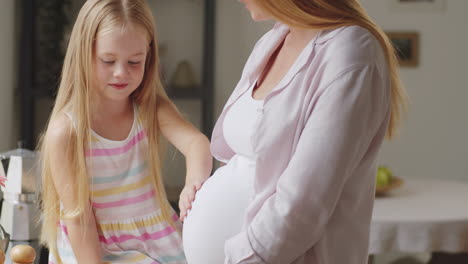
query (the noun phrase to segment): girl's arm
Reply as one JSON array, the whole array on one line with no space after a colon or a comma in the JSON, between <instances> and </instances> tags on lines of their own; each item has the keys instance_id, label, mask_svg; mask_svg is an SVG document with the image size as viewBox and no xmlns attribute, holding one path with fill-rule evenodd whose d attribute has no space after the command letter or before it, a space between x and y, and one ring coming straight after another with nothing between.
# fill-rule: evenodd
<instances>
[{"instance_id":1,"label":"girl's arm","mask_svg":"<svg viewBox=\"0 0 468 264\"><path fill-rule=\"evenodd\" d=\"M76 207L78 203L76 197L78 197L76 186L76 177L81 177L73 172L72 167L72 151L69 147L72 133L74 134L71 121L64 115L53 121L47 135L51 148L51 168L53 181L56 189L65 212L72 212ZM88 210L89 219L87 219L86 224L79 222L79 217L64 221L68 235L73 251L78 263L97 264L102 263L101 259L100 244L98 238L97 228L93 212L90 206L84 210Z\"/></svg>"},{"instance_id":2,"label":"girl's arm","mask_svg":"<svg viewBox=\"0 0 468 264\"><path fill-rule=\"evenodd\" d=\"M208 138L182 117L171 102L164 99L160 99L158 107L158 115L160 128L162 133L168 140L172 144L185 156L187 171L185 185L180 197L179 206L181 211L180 216L182 222L187 212L191 207L191 204L195 197L195 193L200 189L202 184L210 175L212 168L212 156L210 151Z\"/></svg>"}]
</instances>

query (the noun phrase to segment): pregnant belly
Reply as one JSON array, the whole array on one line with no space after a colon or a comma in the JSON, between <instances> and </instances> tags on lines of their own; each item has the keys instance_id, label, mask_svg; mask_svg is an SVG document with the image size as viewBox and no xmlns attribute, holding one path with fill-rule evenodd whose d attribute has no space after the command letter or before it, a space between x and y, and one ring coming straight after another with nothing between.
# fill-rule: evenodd
<instances>
[{"instance_id":1,"label":"pregnant belly","mask_svg":"<svg viewBox=\"0 0 468 264\"><path fill-rule=\"evenodd\" d=\"M245 211L253 194L253 185L254 167L237 159L232 161L227 165L218 169L214 175L207 180L201 189L197 192L195 200L192 205L192 208L184 222L183 231L183 244L188 264L224 263L224 242L241 231L242 224Z\"/></svg>"}]
</instances>

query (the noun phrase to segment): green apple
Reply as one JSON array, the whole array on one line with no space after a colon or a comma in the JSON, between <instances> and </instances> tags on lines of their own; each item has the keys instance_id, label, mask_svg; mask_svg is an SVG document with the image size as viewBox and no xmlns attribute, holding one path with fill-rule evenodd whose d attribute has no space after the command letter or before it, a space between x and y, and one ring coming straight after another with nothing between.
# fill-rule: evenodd
<instances>
[{"instance_id":1,"label":"green apple","mask_svg":"<svg viewBox=\"0 0 468 264\"><path fill-rule=\"evenodd\" d=\"M392 177L393 176L391 171L388 167L384 166L380 166L377 171L376 179L376 183L377 187L383 187L391 183Z\"/></svg>"}]
</instances>

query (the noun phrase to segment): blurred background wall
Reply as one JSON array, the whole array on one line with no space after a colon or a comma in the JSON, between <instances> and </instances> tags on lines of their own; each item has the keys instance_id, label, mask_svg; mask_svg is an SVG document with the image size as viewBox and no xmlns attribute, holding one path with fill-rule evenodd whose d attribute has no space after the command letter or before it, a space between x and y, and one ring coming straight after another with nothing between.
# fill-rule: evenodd
<instances>
[{"instance_id":1,"label":"blurred background wall","mask_svg":"<svg viewBox=\"0 0 468 264\"><path fill-rule=\"evenodd\" d=\"M15 41L15 0L3 0L0 10L0 152L13 147L16 140L14 133L15 129L14 122L14 117L13 113L14 109L14 88L16 80L15 59L14 53L16 44Z\"/></svg>"}]
</instances>

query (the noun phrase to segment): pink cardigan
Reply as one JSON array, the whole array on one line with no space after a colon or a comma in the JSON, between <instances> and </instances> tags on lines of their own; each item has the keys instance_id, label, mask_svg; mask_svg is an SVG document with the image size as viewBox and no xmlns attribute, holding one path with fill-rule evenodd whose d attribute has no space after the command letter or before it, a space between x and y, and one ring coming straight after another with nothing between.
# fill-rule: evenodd
<instances>
[{"instance_id":1,"label":"pink cardigan","mask_svg":"<svg viewBox=\"0 0 468 264\"><path fill-rule=\"evenodd\" d=\"M284 264L362 264L367 262L370 223L373 205L377 155L387 129L390 112L390 82L383 50L371 33L361 27L351 26L321 32L307 45L286 75L265 99L263 113L251 142L257 155L257 167L254 182L255 196L247 210L243 231L225 242L226 263L256 264L261 263ZM216 159L226 162L235 154L223 137L222 123L229 108L247 89L258 76L271 54L284 38L289 28L279 23L258 41L245 66L241 79L232 94L214 128L211 149Z\"/></svg>"}]
</instances>

